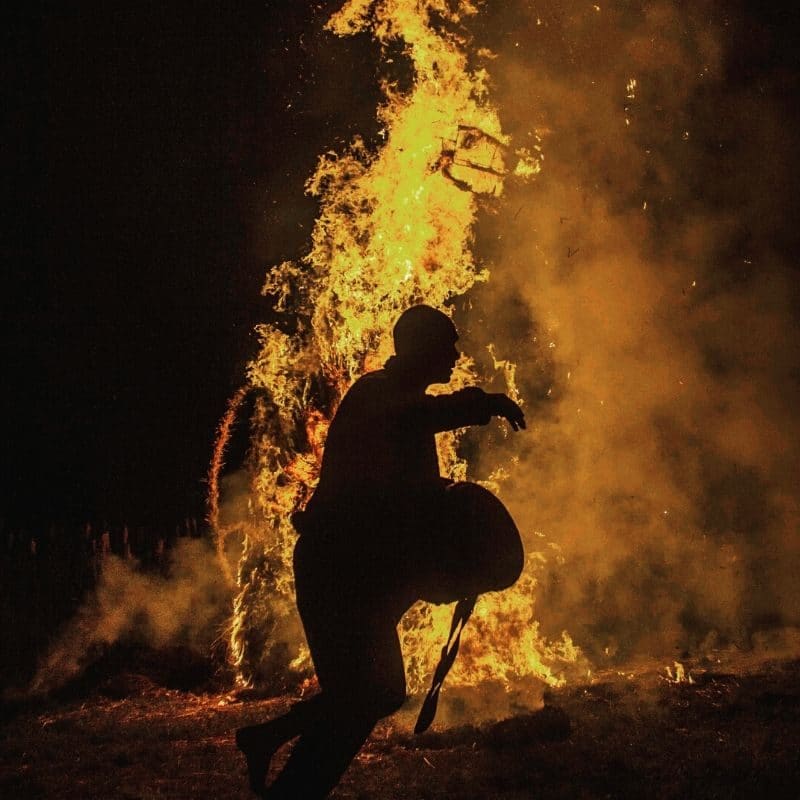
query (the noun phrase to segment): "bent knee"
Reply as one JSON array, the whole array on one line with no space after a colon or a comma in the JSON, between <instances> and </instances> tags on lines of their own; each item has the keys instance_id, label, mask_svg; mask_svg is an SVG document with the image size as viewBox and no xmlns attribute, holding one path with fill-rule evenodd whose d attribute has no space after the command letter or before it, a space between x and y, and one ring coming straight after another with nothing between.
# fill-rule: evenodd
<instances>
[{"instance_id":1,"label":"bent knee","mask_svg":"<svg viewBox=\"0 0 800 800\"><path fill-rule=\"evenodd\" d=\"M403 687L385 687L377 688L370 692L367 704L372 715L377 719L392 715L402 707L406 699L406 693L404 685Z\"/></svg>"},{"instance_id":2,"label":"bent knee","mask_svg":"<svg viewBox=\"0 0 800 800\"><path fill-rule=\"evenodd\" d=\"M396 712L403 706L406 700L407 696L405 689L403 688L402 690L393 692L387 696L385 706L386 711L384 716L387 716Z\"/></svg>"}]
</instances>

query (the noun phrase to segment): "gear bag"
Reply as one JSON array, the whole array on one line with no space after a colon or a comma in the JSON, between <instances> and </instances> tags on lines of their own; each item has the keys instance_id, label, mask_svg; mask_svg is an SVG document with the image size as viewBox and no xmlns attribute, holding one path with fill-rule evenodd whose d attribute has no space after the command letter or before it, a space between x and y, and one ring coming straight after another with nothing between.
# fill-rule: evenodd
<instances>
[{"instance_id":1,"label":"gear bag","mask_svg":"<svg viewBox=\"0 0 800 800\"><path fill-rule=\"evenodd\" d=\"M431 529L424 533L428 540L420 543L420 556L423 562L419 566L418 586L420 598L435 603L451 603L486 592L502 590L514 584L520 576L524 561L524 553L518 529L503 503L492 493L476 483L458 482L450 485L444 490L439 512Z\"/></svg>"},{"instance_id":2,"label":"gear bag","mask_svg":"<svg viewBox=\"0 0 800 800\"><path fill-rule=\"evenodd\" d=\"M518 529L501 501L478 484L463 482L450 485L445 491L442 526L434 533L433 568L427 572L428 582L422 593L422 598L436 603L457 601L448 638L433 676L432 685L422 705L415 728L415 733L421 733L428 729L435 717L441 687L458 654L461 635L474 607L478 594L508 588L518 579L523 567L524 555Z\"/></svg>"}]
</instances>

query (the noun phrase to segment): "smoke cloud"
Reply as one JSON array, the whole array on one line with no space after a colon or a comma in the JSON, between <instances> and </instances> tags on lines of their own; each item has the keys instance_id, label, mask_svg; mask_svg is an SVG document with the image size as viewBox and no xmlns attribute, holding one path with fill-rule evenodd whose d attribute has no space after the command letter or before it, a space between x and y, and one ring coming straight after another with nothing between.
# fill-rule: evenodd
<instances>
[{"instance_id":1,"label":"smoke cloud","mask_svg":"<svg viewBox=\"0 0 800 800\"><path fill-rule=\"evenodd\" d=\"M548 563L537 591L537 617L552 636L567 628L595 664L697 653L727 645L797 648L791 629L800 625L799 429L798 302L795 266L786 258L788 204L796 159L777 72L741 72L735 62L738 29L747 21L722 4L635 3L604 7L572 2L487 6L496 103L516 146L542 140L544 170L532 186L508 185L504 200L478 225L478 249L493 274L459 316L467 351L481 354L492 341L499 356L518 362L517 380L529 419L529 432L506 439L496 430L480 434L478 478L506 459L515 459L502 493L535 548L537 530L550 542Z\"/></svg>"},{"instance_id":2,"label":"smoke cloud","mask_svg":"<svg viewBox=\"0 0 800 800\"><path fill-rule=\"evenodd\" d=\"M82 672L104 647L119 642L133 642L156 647L182 645L206 654L221 634L230 612L231 594L230 584L225 579L213 550L205 540L180 539L172 551L169 576L136 571L136 564L111 555L106 558L96 589L67 625L44 658L29 688L32 693L44 693L57 689Z\"/></svg>"},{"instance_id":3,"label":"smoke cloud","mask_svg":"<svg viewBox=\"0 0 800 800\"><path fill-rule=\"evenodd\" d=\"M492 358L516 361L516 380L529 420L528 432L507 436L499 423L467 434L462 444L475 480L508 473L500 489L526 538L538 630L556 643L566 629L595 666L708 654L726 647L797 651L800 599L796 577L800 573L798 419L800 376L797 360L800 308L788 217L797 165L779 64L742 51L744 40L769 50L743 6L715 2L597 4L518 1L480 4L481 14L461 20L473 31L474 68L487 67L493 82L490 93L514 149L544 152L543 171L531 184L507 179L503 198L489 198L475 230L475 259L491 271L491 279L455 302L464 351L476 358L489 390L505 389ZM282 573L259 546L253 549L241 605L243 650L257 659L267 643L297 643L300 626L268 627L269 593ZM359 127L371 152L384 144L385 131L375 132L374 96L362 95L364 71L319 99L319 110L333 105L369 129ZM341 44L320 31L308 40L309 57L323 63ZM410 63L399 44L392 69L404 77ZM281 621L296 617L282 598L271 615ZM280 463L266 458L265 474L273 477ZM286 652L274 661L285 672ZM469 630L459 660L469 652Z\"/></svg>"}]
</instances>

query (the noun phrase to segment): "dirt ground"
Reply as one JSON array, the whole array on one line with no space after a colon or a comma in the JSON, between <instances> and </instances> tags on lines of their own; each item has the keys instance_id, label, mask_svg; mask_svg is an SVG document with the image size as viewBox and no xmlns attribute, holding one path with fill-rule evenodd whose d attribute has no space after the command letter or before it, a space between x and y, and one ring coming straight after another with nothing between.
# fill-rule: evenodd
<instances>
[{"instance_id":1,"label":"dirt ground","mask_svg":"<svg viewBox=\"0 0 800 800\"><path fill-rule=\"evenodd\" d=\"M433 730L419 737L412 734L408 720L381 723L332 796L341 800L519 800L535 798L800 798L800 660L768 661L746 671L693 670L694 683L672 683L656 671L599 675L589 683L549 692L544 710L492 724ZM169 688L151 675L122 671L55 699L5 703L0 731L0 798L21 798L137 798L249 798L242 761L232 742L236 727L279 714L291 700Z\"/></svg>"}]
</instances>

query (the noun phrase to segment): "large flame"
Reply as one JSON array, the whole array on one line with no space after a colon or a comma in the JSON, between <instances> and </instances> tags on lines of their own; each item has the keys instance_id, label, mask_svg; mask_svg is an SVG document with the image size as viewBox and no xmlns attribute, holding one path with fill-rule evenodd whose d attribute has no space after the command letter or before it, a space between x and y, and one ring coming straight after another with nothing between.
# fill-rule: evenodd
<instances>
[{"instance_id":1,"label":"large flame","mask_svg":"<svg viewBox=\"0 0 800 800\"><path fill-rule=\"evenodd\" d=\"M296 262L286 262L269 271L264 290L282 321L259 327L261 350L249 367L249 385L259 396L255 415L251 515L240 563L231 642L233 655L244 680L298 679L311 669L294 603L291 556L296 537L289 516L307 500L316 482L328 423L346 389L364 372L377 367L390 355L390 330L401 311L419 301L446 310L448 301L490 278L487 270L474 263L471 246L479 203L494 203L506 179L527 179L539 172L539 161L527 150L512 150L489 96L487 72L470 66L460 20L478 10L469 0L455 4L444 0L351 0L327 22L327 29L340 36L369 31L384 46L401 44L414 72L412 89L404 93L388 81L383 86L385 101L378 111L384 144L373 152L358 138L342 153L324 153L306 188L321 204L308 255ZM469 686L496 680L506 686L533 676L552 684L563 681L554 665L577 655L568 637L550 647L541 638L533 615L536 554L531 554L525 574L514 589L480 599L449 685ZM403 620L401 633L411 692L425 687L448 631L450 608L417 604ZM438 440L442 471L459 480L467 476L467 463L457 455L458 435L444 434ZM480 381L473 361L462 356L450 388ZM514 365L491 353L495 368L506 380L508 392L515 396Z\"/></svg>"}]
</instances>

